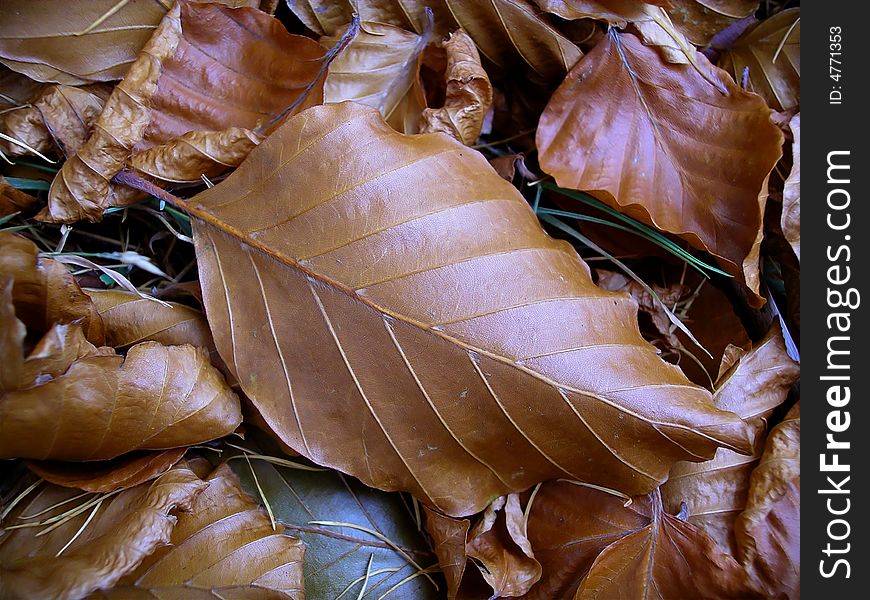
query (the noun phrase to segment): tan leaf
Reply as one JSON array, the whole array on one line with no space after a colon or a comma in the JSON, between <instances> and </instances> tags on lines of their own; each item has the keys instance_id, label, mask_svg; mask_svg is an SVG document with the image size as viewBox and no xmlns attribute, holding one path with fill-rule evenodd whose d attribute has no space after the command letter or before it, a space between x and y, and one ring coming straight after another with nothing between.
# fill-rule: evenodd
<instances>
[{"instance_id":1,"label":"tan leaf","mask_svg":"<svg viewBox=\"0 0 870 600\"><path fill-rule=\"evenodd\" d=\"M495 597L514 597L524 595L541 577L542 572L540 563L536 560L525 531L524 516L517 494L511 494L495 501L486 508L482 516L470 532L466 550L467 556L475 561L484 579L491 587Z\"/></svg>"},{"instance_id":2,"label":"tan leaf","mask_svg":"<svg viewBox=\"0 0 870 600\"><path fill-rule=\"evenodd\" d=\"M480 135L484 120L492 104L493 96L493 89L488 77L480 62L480 58L472 40L463 30L457 30L442 44L447 54L447 86L444 106L437 109L424 109L422 117L421 132L444 132L466 145L473 145Z\"/></svg>"},{"instance_id":3,"label":"tan leaf","mask_svg":"<svg viewBox=\"0 0 870 600\"><path fill-rule=\"evenodd\" d=\"M1 174L0 177L0 217L4 217L12 214L29 210L36 204L37 198L12 186Z\"/></svg>"},{"instance_id":4,"label":"tan leaf","mask_svg":"<svg viewBox=\"0 0 870 600\"><path fill-rule=\"evenodd\" d=\"M15 508L4 524L7 528L0 538L0 598L50 598L60 600L81 598L100 588L111 587L126 574L134 570L146 556L170 542L170 534L176 525L178 509L190 508L193 500L207 485L188 468L181 465L165 473L152 483L138 486L107 497L101 501L92 497L70 504L80 492L74 489L46 484ZM8 529L8 525L18 525L35 522L33 518L25 518L48 510L35 521L45 522L57 517L57 521L39 529L30 526L17 529ZM74 517L64 522L59 521L71 507L78 508ZM45 530L58 524L52 531Z\"/></svg>"},{"instance_id":5,"label":"tan leaf","mask_svg":"<svg viewBox=\"0 0 870 600\"><path fill-rule=\"evenodd\" d=\"M720 64L722 68L732 73L736 81L741 81L744 69L749 68L750 89L761 95L773 109L781 111L793 110L799 106L800 92L800 8L793 8L782 11L749 29L723 54Z\"/></svg>"},{"instance_id":6,"label":"tan leaf","mask_svg":"<svg viewBox=\"0 0 870 600\"><path fill-rule=\"evenodd\" d=\"M701 530L662 511L660 504L653 503L652 519L649 525L611 544L596 559L575 595L574 600L606 599L611 600L634 600L640 598L659 600L674 598L714 598L722 600L744 600L760 597L752 592L743 569L731 556L723 552L710 537Z\"/></svg>"},{"instance_id":7,"label":"tan leaf","mask_svg":"<svg viewBox=\"0 0 870 600\"><path fill-rule=\"evenodd\" d=\"M641 44L635 36L611 31L592 52L582 59L556 92L543 114L536 134L541 166L564 187L592 192L613 207L716 255L728 271L741 279L754 293L754 304L764 303L758 294L758 255L762 231L762 212L767 193L767 176L781 155L782 133L770 120L770 111L761 98L738 88L726 73L710 65L699 52L696 57L707 78L692 66L665 63L657 52ZM723 94L706 79L718 81L729 94Z\"/></svg>"},{"instance_id":8,"label":"tan leaf","mask_svg":"<svg viewBox=\"0 0 870 600\"><path fill-rule=\"evenodd\" d=\"M44 334L55 324L79 323L88 340L97 345L101 345L106 341L103 323L90 299L82 290L65 266L49 258L41 257L35 244L23 237L10 232L0 232L0 273L14 277L13 300L18 317L29 328Z\"/></svg>"},{"instance_id":9,"label":"tan leaf","mask_svg":"<svg viewBox=\"0 0 870 600\"><path fill-rule=\"evenodd\" d=\"M464 29L474 41L481 53L498 71L507 72L513 67L525 65L537 79L551 80L559 77L571 68L581 55L580 50L552 26L528 0L493 0L485 2L472 2L458 0L288 0L288 6L305 25L318 34L335 35L341 27L349 23L354 12L358 13L362 22L377 22L392 25L419 33L426 31L428 21L425 11L428 7L433 11L436 34L445 35L459 28Z\"/></svg>"},{"instance_id":10,"label":"tan leaf","mask_svg":"<svg viewBox=\"0 0 870 600\"><path fill-rule=\"evenodd\" d=\"M740 561L747 567L759 586L768 596L795 599L800 597L800 409L798 403L789 413L784 420L771 431L760 463L752 474L746 510L738 517L735 531Z\"/></svg>"},{"instance_id":11,"label":"tan leaf","mask_svg":"<svg viewBox=\"0 0 870 600\"><path fill-rule=\"evenodd\" d=\"M285 443L316 462L348 472L376 488L411 491L429 505L455 517L479 512L496 496L523 490L542 480L561 476L589 480L635 493L657 487L675 460L710 458L718 445L749 451L745 425L736 415L713 409L708 392L690 385L677 368L663 362L637 332L635 303L594 286L587 267L569 244L547 237L522 195L493 171L481 154L441 135L402 136L389 127L375 109L345 103L311 108L274 132L225 182L181 204L191 213L206 310L218 350L261 415Z\"/></svg>"},{"instance_id":12,"label":"tan leaf","mask_svg":"<svg viewBox=\"0 0 870 600\"><path fill-rule=\"evenodd\" d=\"M117 349L125 349L135 344L145 341L156 341L166 346L188 344L206 349L210 351L214 349L214 343L204 314L200 311L178 303L168 303L169 307L145 299L133 293L119 290L100 290L88 289L84 292L90 297L106 328L106 344Z\"/></svg>"},{"instance_id":13,"label":"tan leaf","mask_svg":"<svg viewBox=\"0 0 870 600\"><path fill-rule=\"evenodd\" d=\"M186 446L211 440L231 433L241 421L239 401L217 370L210 365L205 351L188 345L167 347L154 342L145 342L132 347L124 358L105 348L98 349L84 339L80 325L55 325L17 369L17 381L4 377L4 389L0 401L0 458L18 457L42 460L106 460L137 449L156 450ZM7 308L2 327L19 331L20 323ZM12 290L8 289L4 302L12 303ZM12 356L23 355L21 347Z\"/></svg>"},{"instance_id":14,"label":"tan leaf","mask_svg":"<svg viewBox=\"0 0 870 600\"><path fill-rule=\"evenodd\" d=\"M761 456L760 443L757 453L752 456L743 456L725 449L719 449L713 460L702 463L677 462L671 470L670 478L661 488L664 507L669 513L681 512L681 503L686 503L686 515L689 522L702 529L718 543L722 549L736 556L734 526L738 515L745 509L751 474ZM734 412L757 429L757 439L762 439L766 429L766 420L774 410L784 402L792 385L799 376L799 366L789 357L785 346L778 321L765 338L749 352L742 351L738 361L719 380L713 397L716 407Z\"/></svg>"},{"instance_id":15,"label":"tan leaf","mask_svg":"<svg viewBox=\"0 0 870 600\"><path fill-rule=\"evenodd\" d=\"M668 14L675 25L694 45L707 47L714 35L736 21L749 16L756 12L759 6L759 0L668 0L669 4L667 8Z\"/></svg>"},{"instance_id":16,"label":"tan leaf","mask_svg":"<svg viewBox=\"0 0 870 600\"><path fill-rule=\"evenodd\" d=\"M237 127L232 127L222 131L192 131L165 143L133 154L129 160L130 166L142 173L160 180L173 183L200 182L203 175L210 178L221 174L228 169L237 167L254 147L262 141L263 136L254 131Z\"/></svg>"},{"instance_id":17,"label":"tan leaf","mask_svg":"<svg viewBox=\"0 0 870 600\"><path fill-rule=\"evenodd\" d=\"M139 0L119 2L119 0L76 0L74 11L57 10L56 0L3 0L4 19L0 23L0 61L10 68L38 81L77 85L98 81L108 81L122 79L172 3L168 0ZM258 0L225 0L220 3L230 6L258 6Z\"/></svg>"},{"instance_id":18,"label":"tan leaf","mask_svg":"<svg viewBox=\"0 0 870 600\"><path fill-rule=\"evenodd\" d=\"M117 85L99 118L92 135L78 153L67 161L53 183L49 195L49 205L38 218L54 222L71 222L83 219L100 220L104 208L125 203L131 196L129 189L110 185L111 178L120 171L133 153L166 143L191 131L222 131L232 127L251 129L264 125L299 100L318 72L324 49L313 40L289 34L277 20L254 8L231 9L219 4L201 4L179 0L167 14L130 69L123 81ZM320 102L319 91L314 90L301 104Z\"/></svg>"},{"instance_id":19,"label":"tan leaf","mask_svg":"<svg viewBox=\"0 0 870 600\"><path fill-rule=\"evenodd\" d=\"M571 20L575 19L588 18L606 21L611 24L623 28L629 22L643 21L646 15L644 9L646 5L667 5L669 0L652 0L645 2L637 0L533 0L543 10L557 15L562 18Z\"/></svg>"},{"instance_id":20,"label":"tan leaf","mask_svg":"<svg viewBox=\"0 0 870 600\"><path fill-rule=\"evenodd\" d=\"M157 549L132 573L123 578L114 588L94 593L89 599L127 600L133 598L253 598L273 600L305 600L301 563L306 548L299 539L285 534L283 525L273 528L265 511L242 490L238 478L227 465L222 465L207 478L208 487L194 500L189 510L178 515L178 523L172 531L170 545Z\"/></svg>"},{"instance_id":21,"label":"tan leaf","mask_svg":"<svg viewBox=\"0 0 870 600\"><path fill-rule=\"evenodd\" d=\"M156 452L136 453L128 454L113 460L105 461L74 463L55 461L28 461L28 468L37 475L52 484L98 493L112 492L123 489L127 489L152 480L168 470L181 460L187 449L183 447Z\"/></svg>"},{"instance_id":22,"label":"tan leaf","mask_svg":"<svg viewBox=\"0 0 870 600\"><path fill-rule=\"evenodd\" d=\"M355 37L330 65L324 85L324 103L335 103L351 100L376 108L397 131L410 134L416 133L419 127L420 115L427 104L420 79L420 68L423 52L431 37L431 31L418 34L388 24L364 21ZM333 35L322 38L321 43L330 48L335 47L346 33L347 27L342 27Z\"/></svg>"},{"instance_id":23,"label":"tan leaf","mask_svg":"<svg viewBox=\"0 0 870 600\"><path fill-rule=\"evenodd\" d=\"M0 60L8 67L39 81L57 82L69 85L80 85L88 82L121 79L164 15L169 4L156 1L138 1L125 3L101 22L96 22L118 4L118 0L87 0L76 2L75 10L59 10L55 0L8 0L3 3L4 18L0 24Z\"/></svg>"},{"instance_id":24,"label":"tan leaf","mask_svg":"<svg viewBox=\"0 0 870 600\"><path fill-rule=\"evenodd\" d=\"M784 235L800 261L800 114L798 113L789 123L794 139L792 148L793 164L791 171L785 182L783 190L783 206L781 218L781 226Z\"/></svg>"}]
</instances>

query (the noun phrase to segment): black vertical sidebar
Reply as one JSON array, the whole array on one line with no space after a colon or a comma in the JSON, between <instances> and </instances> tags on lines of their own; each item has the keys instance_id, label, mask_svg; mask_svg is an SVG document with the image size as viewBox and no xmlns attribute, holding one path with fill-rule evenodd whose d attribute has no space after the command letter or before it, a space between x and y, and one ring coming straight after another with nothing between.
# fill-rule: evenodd
<instances>
[{"instance_id":1,"label":"black vertical sidebar","mask_svg":"<svg viewBox=\"0 0 870 600\"><path fill-rule=\"evenodd\" d=\"M870 105L870 31L868 25L869 3L851 0L806 0L801 3L801 363L801 468L802 476L801 513L801 594L804 599L850 600L867 597L870 581L870 532L867 527L870 489L870 339L868 332L870 261L870 163L868 159Z\"/></svg>"}]
</instances>

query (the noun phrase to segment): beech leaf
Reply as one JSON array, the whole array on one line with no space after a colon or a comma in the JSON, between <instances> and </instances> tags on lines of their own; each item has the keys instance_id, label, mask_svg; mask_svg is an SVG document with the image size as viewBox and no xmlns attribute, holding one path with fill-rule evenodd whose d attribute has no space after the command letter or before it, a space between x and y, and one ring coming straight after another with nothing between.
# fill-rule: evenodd
<instances>
[{"instance_id":1,"label":"beech leaf","mask_svg":"<svg viewBox=\"0 0 870 600\"><path fill-rule=\"evenodd\" d=\"M560 186L594 193L602 200L633 217L678 236L721 259L726 270L739 277L755 294L753 302L760 305L758 260L762 229L762 212L767 193L767 177L781 155L783 135L770 120L770 111L760 97L739 89L726 73L714 67L700 54L695 55L704 76L693 66L666 63L655 50L645 47L635 36L611 31L576 66L550 100L536 132L541 166ZM729 93L725 95L708 80L716 81Z\"/></svg>"},{"instance_id":2,"label":"beech leaf","mask_svg":"<svg viewBox=\"0 0 870 600\"><path fill-rule=\"evenodd\" d=\"M124 204L137 196L130 190L110 184L111 179L124 167L131 155L168 142L192 131L220 132L231 127L251 129L264 126L303 97L300 108L320 101L319 89L304 97L318 72L324 49L311 39L289 34L277 20L254 8L232 9L216 3L196 3L179 0L163 19L121 83L117 85L95 125L94 133L80 150L63 165L50 190L48 207L38 217L54 223L101 219L104 208ZM148 160L140 157L140 167L164 161L189 140L182 139ZM173 180L171 169L157 172Z\"/></svg>"},{"instance_id":3,"label":"beech leaf","mask_svg":"<svg viewBox=\"0 0 870 600\"><path fill-rule=\"evenodd\" d=\"M4 17L0 25L0 62L36 80L75 85L91 82L121 79L164 15L168 4L156 1L127 3L88 31L91 26L118 4L117 0L86 0L77 2L74 11L58 10L55 0L6 0L3 4Z\"/></svg>"},{"instance_id":4,"label":"beech leaf","mask_svg":"<svg viewBox=\"0 0 870 600\"><path fill-rule=\"evenodd\" d=\"M126 574L134 570L145 557L170 542L170 534L176 525L175 512L181 508L189 508L193 500L207 485L187 467L180 466L165 473L152 483L141 485L106 497L94 496L70 504L80 493L74 489L46 484L15 508L4 523L5 529L0 539L0 598L50 598L60 600L83 598L97 589L111 587ZM35 523L46 523L41 529L30 526L14 529L8 526ZM64 515L69 512L73 517L64 521ZM26 518L39 513L39 518Z\"/></svg>"},{"instance_id":5,"label":"beech leaf","mask_svg":"<svg viewBox=\"0 0 870 600\"><path fill-rule=\"evenodd\" d=\"M0 407L0 458L21 457L42 460L101 460L114 458L136 449L159 450L184 446L211 440L232 432L241 421L239 401L216 369L209 364L205 352L192 346L163 346L155 342L146 342L132 347L125 358L117 355L108 348L96 348L85 339L80 325L54 325L25 360L12 364L4 374ZM12 310L13 287L7 282L2 300L7 306L2 315L2 327L11 331L23 331ZM5 351L11 357L24 356L20 338L16 349L13 341L4 341Z\"/></svg>"},{"instance_id":6,"label":"beech leaf","mask_svg":"<svg viewBox=\"0 0 870 600\"><path fill-rule=\"evenodd\" d=\"M723 54L720 64L722 68L732 73L737 81L742 81L744 69L749 69L750 89L763 97L773 109L781 111L793 110L798 107L800 94L800 8L792 8L780 12L749 29Z\"/></svg>"},{"instance_id":7,"label":"beech leaf","mask_svg":"<svg viewBox=\"0 0 870 600\"><path fill-rule=\"evenodd\" d=\"M324 103L335 103L351 100L376 108L397 131L410 134L417 133L421 114L427 104L420 79L420 67L424 50L432 35L431 31L420 34L407 31L393 25L374 22L364 22L356 35L342 52L330 64L324 86ZM346 32L346 28L342 28L333 35L321 39L321 43L329 47L335 47Z\"/></svg>"},{"instance_id":8,"label":"beech leaf","mask_svg":"<svg viewBox=\"0 0 870 600\"><path fill-rule=\"evenodd\" d=\"M752 474L746 509L737 519L735 533L740 561L745 565L762 591L768 596L795 599L800 598L800 408L798 403L770 433L760 462Z\"/></svg>"},{"instance_id":9,"label":"beech leaf","mask_svg":"<svg viewBox=\"0 0 870 600\"><path fill-rule=\"evenodd\" d=\"M55 324L78 323L88 340L101 346L105 341L105 329L97 311L90 299L81 289L75 279L63 264L39 255L39 251L35 244L24 237L8 232L0 232L0 274L11 276L14 280L12 296L16 314L27 327L40 333L45 333Z\"/></svg>"},{"instance_id":10,"label":"beech leaf","mask_svg":"<svg viewBox=\"0 0 870 600\"><path fill-rule=\"evenodd\" d=\"M629 22L634 22L645 18L644 5L667 5L669 0L651 0L647 3L636 0L533 0L543 10L555 14L564 19L572 20L586 18L606 21L613 26L624 27Z\"/></svg>"},{"instance_id":11,"label":"beech leaf","mask_svg":"<svg viewBox=\"0 0 870 600\"><path fill-rule=\"evenodd\" d=\"M28 468L44 480L57 485L98 493L112 492L122 489L126 489L154 479L171 468L182 459L187 449L183 447L156 452L131 453L109 461L74 463L55 461L28 461Z\"/></svg>"},{"instance_id":12,"label":"beech leaf","mask_svg":"<svg viewBox=\"0 0 870 600\"><path fill-rule=\"evenodd\" d=\"M10 185L6 178L0 175L0 217L3 217L20 212L26 211L33 207L37 202L37 198Z\"/></svg>"},{"instance_id":13,"label":"beech leaf","mask_svg":"<svg viewBox=\"0 0 870 600\"><path fill-rule=\"evenodd\" d=\"M436 34L445 35L459 28L465 30L474 41L481 53L497 70L504 72L519 65L525 65L534 78L548 80L557 78L569 70L582 54L576 46L545 20L536 7L526 0L492 0L485 2L472 2L458 0L286 0L289 8L307 27L319 34L334 35L351 20L351 16L355 11L363 22L384 23L422 34L426 31L428 23L426 8L433 10Z\"/></svg>"},{"instance_id":14,"label":"beech leaf","mask_svg":"<svg viewBox=\"0 0 870 600\"><path fill-rule=\"evenodd\" d=\"M761 444L754 456L743 456L725 449L719 449L713 460L702 463L679 462L673 466L668 481L660 488L665 509L672 514L685 510L688 521L702 529L719 543L721 548L736 556L736 544L734 534L735 521L746 505L751 473L761 457ZM727 354L722 364L725 371L717 382L713 400L718 408L735 412L757 430L757 440L763 439L767 428L766 421L773 411L785 401L792 385L799 378L799 367L788 355L779 325L777 321L766 337L750 351L738 350ZM731 360L738 361L729 369L726 364Z\"/></svg>"},{"instance_id":15,"label":"beech leaf","mask_svg":"<svg viewBox=\"0 0 870 600\"><path fill-rule=\"evenodd\" d=\"M498 176L481 155L442 135L402 136L391 129L373 109L347 103L311 108L274 132L225 182L181 203L191 214L207 314L219 352L257 410L283 442L316 462L350 473L376 488L411 491L427 504L455 517L483 510L490 499L560 475L594 481L633 493L657 487L675 460L710 458L718 445L748 452L745 424L735 415L712 408L708 392L690 385L677 368L663 362L637 332L635 304L625 296L605 292L592 283L589 270L569 244L549 238L518 191Z\"/></svg>"},{"instance_id":16,"label":"beech leaf","mask_svg":"<svg viewBox=\"0 0 870 600\"><path fill-rule=\"evenodd\" d=\"M273 527L265 511L244 492L237 477L228 466L222 465L206 479L208 487L196 497L188 511L180 513L168 545L149 555L139 567L112 588L88 596L92 600L166 597L189 598L265 598L277 600L304 600L302 565L305 548L300 539L286 534L283 526Z\"/></svg>"},{"instance_id":17,"label":"beech leaf","mask_svg":"<svg viewBox=\"0 0 870 600\"><path fill-rule=\"evenodd\" d=\"M457 30L442 44L447 56L446 81L446 98L443 107L435 109L428 108L423 111L421 132L444 132L466 145L473 145L480 135L484 120L493 102L493 89L488 77L480 62L480 57L470 37L462 30Z\"/></svg>"}]
</instances>

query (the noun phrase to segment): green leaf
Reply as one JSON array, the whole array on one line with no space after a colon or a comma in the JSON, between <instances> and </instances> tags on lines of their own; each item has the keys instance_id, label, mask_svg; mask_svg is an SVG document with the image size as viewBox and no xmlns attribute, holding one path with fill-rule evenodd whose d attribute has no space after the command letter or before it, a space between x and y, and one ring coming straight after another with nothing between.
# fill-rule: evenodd
<instances>
[{"instance_id":1,"label":"green leaf","mask_svg":"<svg viewBox=\"0 0 870 600\"><path fill-rule=\"evenodd\" d=\"M277 466L269 462L251 458L251 468L245 460L234 460L229 463L240 477L247 492L261 500L258 483L276 519L285 524L289 533L302 539L306 546L304 569L306 596L310 598L357 598L365 583L365 591L361 598L377 600L395 586L419 571L402 554L406 555L424 569L437 564L437 558L414 520L412 508L399 493L386 493L368 488L352 478L331 470L317 472ZM440 573L431 573L430 577L440 586L438 591L425 575L418 575L388 594L387 600L433 600L443 598L446 586ZM321 524L325 522L354 524L354 528ZM368 529L379 533L378 538L360 529ZM401 552L390 547L391 543L399 547ZM251 472L252 467L256 474L256 483ZM381 535L390 542L381 541Z\"/></svg>"},{"instance_id":2,"label":"green leaf","mask_svg":"<svg viewBox=\"0 0 870 600\"><path fill-rule=\"evenodd\" d=\"M13 187L20 190L30 190L47 191L50 187L50 182L46 181L13 177L5 177L6 182L10 184Z\"/></svg>"}]
</instances>

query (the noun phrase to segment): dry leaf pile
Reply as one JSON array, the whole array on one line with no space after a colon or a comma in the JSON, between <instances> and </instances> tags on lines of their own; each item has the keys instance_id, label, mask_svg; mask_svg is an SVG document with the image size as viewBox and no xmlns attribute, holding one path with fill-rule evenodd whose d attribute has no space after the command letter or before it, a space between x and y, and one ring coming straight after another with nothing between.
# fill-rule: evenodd
<instances>
[{"instance_id":1,"label":"dry leaf pile","mask_svg":"<svg viewBox=\"0 0 870 600\"><path fill-rule=\"evenodd\" d=\"M84 0L72 15L52 2L1 2L0 49L0 598L575 599L800 598L799 301L800 220L799 9L796 2L737 0L417 0L147 1Z\"/></svg>"}]
</instances>

